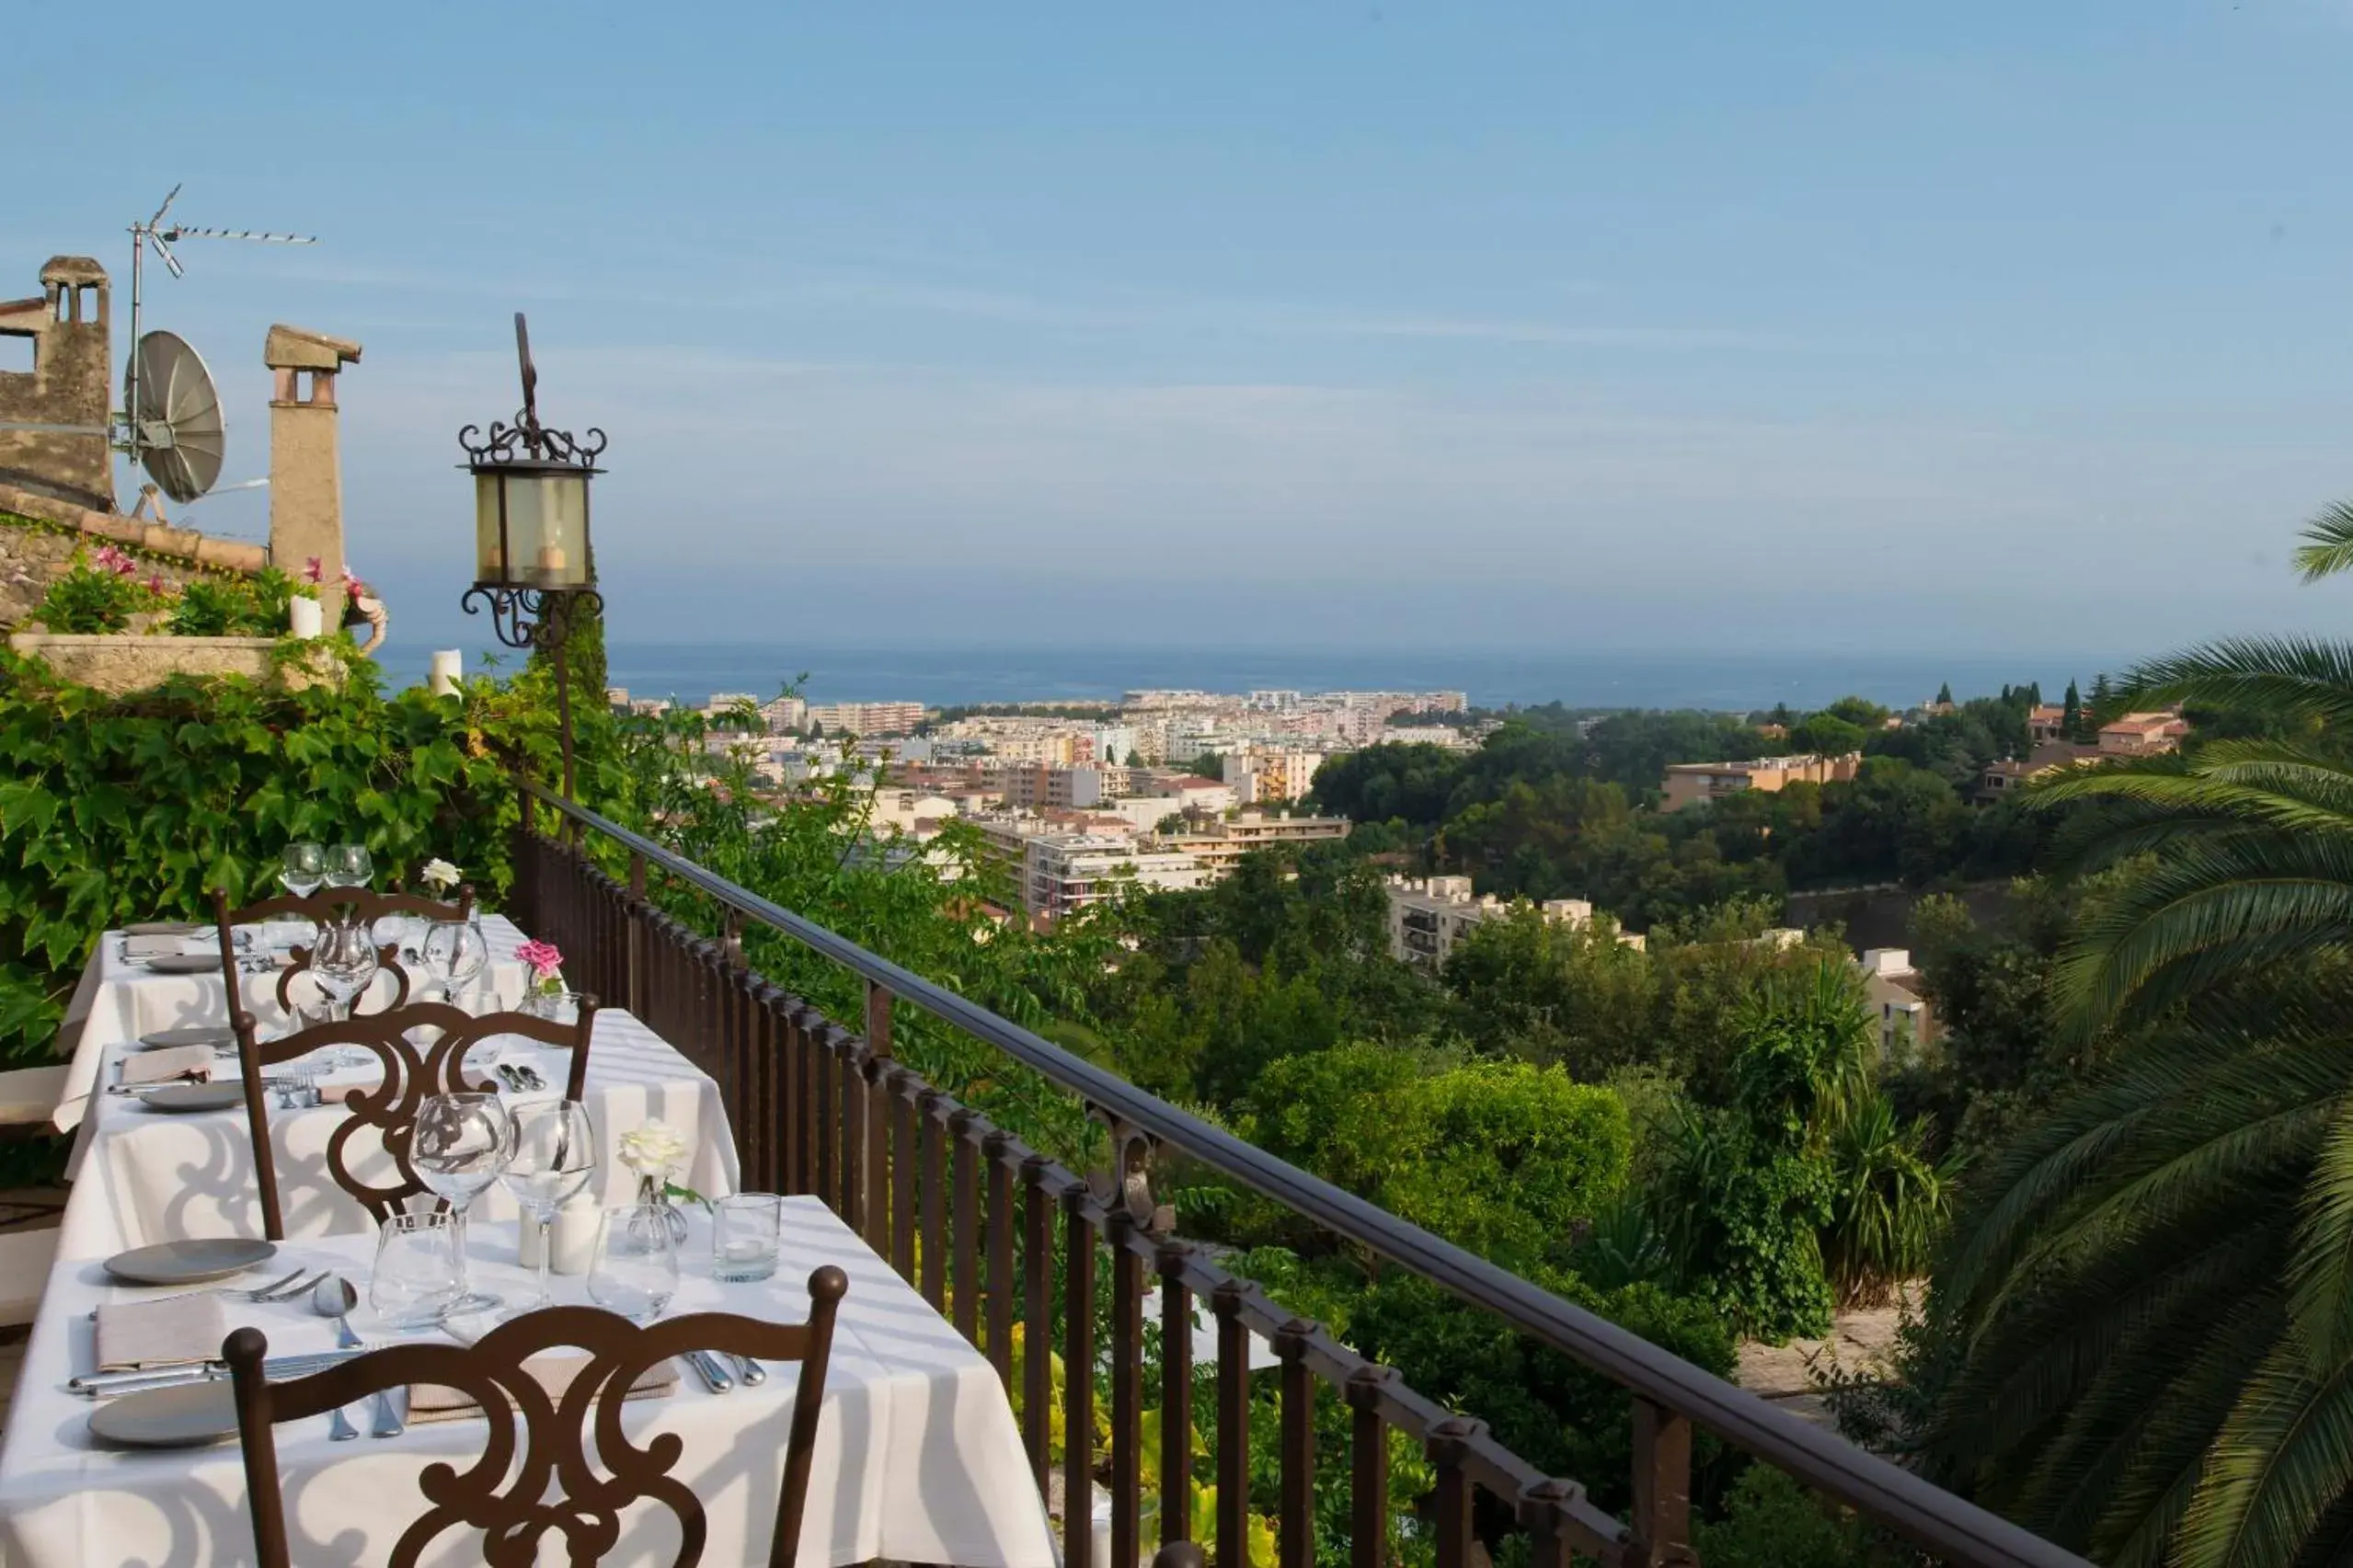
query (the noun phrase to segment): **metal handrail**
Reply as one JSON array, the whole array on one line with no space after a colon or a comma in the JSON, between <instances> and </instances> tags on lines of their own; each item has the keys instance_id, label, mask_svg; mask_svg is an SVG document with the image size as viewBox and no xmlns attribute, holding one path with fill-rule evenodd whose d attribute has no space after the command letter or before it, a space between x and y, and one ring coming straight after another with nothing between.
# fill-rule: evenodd
<instances>
[{"instance_id":1,"label":"metal handrail","mask_svg":"<svg viewBox=\"0 0 2353 1568\"><path fill-rule=\"evenodd\" d=\"M1440 1286L1812 1488L1854 1508L1950 1562L1991 1567L2091 1568L2086 1560L1762 1400L1619 1326L1181 1110L992 1012L534 782L522 780L523 791L728 909L763 923L935 1017L1001 1050L1083 1100Z\"/></svg>"}]
</instances>

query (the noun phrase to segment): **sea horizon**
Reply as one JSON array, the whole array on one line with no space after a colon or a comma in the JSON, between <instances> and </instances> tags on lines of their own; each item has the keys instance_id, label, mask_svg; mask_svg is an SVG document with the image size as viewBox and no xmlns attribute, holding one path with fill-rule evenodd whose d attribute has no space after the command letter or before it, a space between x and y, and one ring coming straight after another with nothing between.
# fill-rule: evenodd
<instances>
[{"instance_id":1,"label":"sea horizon","mask_svg":"<svg viewBox=\"0 0 2353 1568\"><path fill-rule=\"evenodd\" d=\"M1477 707L1535 706L1556 701L1572 707L1691 708L1723 711L1817 707L1851 693L1896 709L1928 701L1946 683L1960 701L2037 681L2055 703L2068 681L2123 671L2138 655L2048 653L1943 655L1856 651L1777 652L1659 650L1530 652L1506 649L1096 648L793 647L786 645L615 641L607 646L608 681L637 698L668 698L695 705L720 691L772 697L792 681L811 703L913 700L935 706L1031 703L1106 704L1137 689L1463 691ZM395 643L379 662L395 689L424 680L430 649ZM467 673L481 673L487 650L511 670L524 657L511 650L464 647Z\"/></svg>"}]
</instances>

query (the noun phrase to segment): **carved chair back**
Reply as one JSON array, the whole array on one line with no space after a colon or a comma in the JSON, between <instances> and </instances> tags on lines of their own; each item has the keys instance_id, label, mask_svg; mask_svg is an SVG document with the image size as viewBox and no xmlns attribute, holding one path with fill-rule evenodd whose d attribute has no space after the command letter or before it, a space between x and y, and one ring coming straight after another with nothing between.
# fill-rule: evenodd
<instances>
[{"instance_id":1,"label":"carved chair back","mask_svg":"<svg viewBox=\"0 0 2353 1568\"><path fill-rule=\"evenodd\" d=\"M389 1556L393 1568L408 1568L441 1536L457 1528L480 1532L482 1560L492 1568L530 1568L551 1532L562 1540L564 1560L578 1566L601 1562L620 1539L623 1510L644 1501L668 1508L678 1519L682 1542L672 1568L691 1568L701 1561L708 1527L703 1505L675 1471L685 1446L677 1434L660 1435L640 1448L630 1442L621 1417L629 1392L646 1372L665 1358L706 1350L800 1366L767 1561L770 1568L794 1568L833 1328L847 1277L830 1264L810 1275L809 1321L788 1326L727 1313L695 1313L641 1326L600 1309L565 1305L511 1318L469 1346L419 1341L373 1351L306 1377L272 1384L265 1377L266 1336L248 1325L229 1334L223 1348L231 1370L258 1560L263 1568L291 1568L273 1426L359 1402L378 1391L424 1384L455 1389L478 1402L488 1427L482 1457L468 1468L440 1461L426 1467L418 1484L428 1507L402 1532ZM586 1351L586 1361L555 1394L524 1363L559 1345Z\"/></svg>"},{"instance_id":2,"label":"carved chair back","mask_svg":"<svg viewBox=\"0 0 2353 1568\"><path fill-rule=\"evenodd\" d=\"M517 1036L565 1048L569 1056L566 1097L578 1102L584 1093L596 1004L592 997L582 997L576 1021L565 1024L511 1011L472 1015L448 1003L428 1002L321 1024L276 1039L260 1041L253 1015L239 1009L233 1017L266 1238L283 1240L283 1220L266 1106L266 1070L333 1046L357 1047L374 1054L383 1068L382 1082L351 1088L342 1103L350 1114L331 1135L326 1156L329 1173L378 1223L405 1207L408 1199L428 1190L408 1158L415 1120L425 1097L455 1093L496 1093L497 1083L465 1077L465 1057L473 1045L492 1036ZM367 1181L355 1171L369 1147L359 1139L362 1128L372 1128L394 1164L396 1180L387 1183ZM430 1042L421 1045L412 1036L430 1031Z\"/></svg>"},{"instance_id":3,"label":"carved chair back","mask_svg":"<svg viewBox=\"0 0 2353 1568\"><path fill-rule=\"evenodd\" d=\"M454 904L399 891L381 892L357 887L321 888L303 897L291 894L270 897L232 911L222 889L213 892L216 928L224 968L234 995L237 966L233 928L285 915L296 916L314 924L352 923L370 928L388 915L411 914L437 921L464 921L471 917L475 890L466 884ZM290 1016L294 1013L291 986L307 971L313 951L300 944L290 950L290 964L279 970L276 1001ZM412 987L396 943L378 946L379 967L392 978L396 990L387 1006L396 1008L406 1003Z\"/></svg>"}]
</instances>

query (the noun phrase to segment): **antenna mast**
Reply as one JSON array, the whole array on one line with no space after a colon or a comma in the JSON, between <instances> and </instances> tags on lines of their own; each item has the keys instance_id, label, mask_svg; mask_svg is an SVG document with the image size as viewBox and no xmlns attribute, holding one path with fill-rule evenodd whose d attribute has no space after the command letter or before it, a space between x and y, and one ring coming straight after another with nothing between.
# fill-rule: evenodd
<instances>
[{"instance_id":1,"label":"antenna mast","mask_svg":"<svg viewBox=\"0 0 2353 1568\"><path fill-rule=\"evenodd\" d=\"M141 464L144 448L153 443L142 421L139 393L140 325L143 298L143 266L145 251L151 247L175 279L184 275L183 268L169 246L184 238L201 237L304 246L317 243L315 236L179 225L164 221L182 186L176 184L154 214L143 223L134 223L130 229L133 246L130 328L132 349L126 374L124 408L121 418L125 432L115 442L134 466Z\"/></svg>"}]
</instances>

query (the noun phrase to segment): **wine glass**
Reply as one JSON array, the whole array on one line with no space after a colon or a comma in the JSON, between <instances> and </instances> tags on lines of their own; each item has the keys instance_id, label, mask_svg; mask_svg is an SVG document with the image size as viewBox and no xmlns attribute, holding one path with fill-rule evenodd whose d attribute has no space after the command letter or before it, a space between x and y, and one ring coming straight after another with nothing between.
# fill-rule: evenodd
<instances>
[{"instance_id":1,"label":"wine glass","mask_svg":"<svg viewBox=\"0 0 2353 1568\"><path fill-rule=\"evenodd\" d=\"M328 921L316 927L309 967L313 979L334 1003L339 1016L349 1017L353 1001L373 982L382 961L369 927L351 921Z\"/></svg>"},{"instance_id":2,"label":"wine glass","mask_svg":"<svg viewBox=\"0 0 2353 1568\"><path fill-rule=\"evenodd\" d=\"M459 989L470 985L487 966L488 957L487 938L476 916L466 920L434 921L426 930L419 958L429 977L436 983L445 1000L454 1002Z\"/></svg>"},{"instance_id":3,"label":"wine glass","mask_svg":"<svg viewBox=\"0 0 2353 1568\"><path fill-rule=\"evenodd\" d=\"M325 881L327 886L342 887L365 887L374 874L372 857L364 844L343 843L333 846L326 852Z\"/></svg>"},{"instance_id":4,"label":"wine glass","mask_svg":"<svg viewBox=\"0 0 2353 1568\"><path fill-rule=\"evenodd\" d=\"M309 841L290 842L281 853L279 880L292 893L300 898L309 898L327 879L327 853L321 845Z\"/></svg>"},{"instance_id":5,"label":"wine glass","mask_svg":"<svg viewBox=\"0 0 2353 1568\"><path fill-rule=\"evenodd\" d=\"M549 1305L550 1229L559 1208L586 1185L596 1165L594 1132L584 1107L574 1100L532 1102L513 1107L514 1147L501 1179L539 1230L537 1292L524 1311Z\"/></svg>"},{"instance_id":6,"label":"wine glass","mask_svg":"<svg viewBox=\"0 0 2353 1568\"><path fill-rule=\"evenodd\" d=\"M429 1096L422 1101L410 1131L409 1163L424 1185L450 1205L458 1277L458 1301L449 1310L455 1314L488 1310L501 1304L498 1297L470 1289L465 1248L466 1214L473 1198L498 1180L515 1151L516 1123L496 1093L464 1093Z\"/></svg>"},{"instance_id":7,"label":"wine glass","mask_svg":"<svg viewBox=\"0 0 2353 1568\"><path fill-rule=\"evenodd\" d=\"M643 1326L658 1319L676 1291L679 1275L677 1245L665 1215L651 1206L640 1205L605 1209L603 1216L587 1290L596 1303Z\"/></svg>"}]
</instances>

